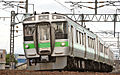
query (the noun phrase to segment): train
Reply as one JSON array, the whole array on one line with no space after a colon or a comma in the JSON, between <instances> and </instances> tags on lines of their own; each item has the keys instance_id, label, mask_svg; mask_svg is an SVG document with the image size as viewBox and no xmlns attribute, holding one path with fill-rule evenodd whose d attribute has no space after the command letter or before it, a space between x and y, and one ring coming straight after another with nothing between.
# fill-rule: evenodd
<instances>
[{"instance_id":1,"label":"train","mask_svg":"<svg viewBox=\"0 0 120 75\"><path fill-rule=\"evenodd\" d=\"M54 13L50 13L46 12L46 13L35 14L31 16L24 19L23 21L24 45L24 49L25 55L27 59L27 69L30 70L47 70L45 71L52 70L57 70L62 71L60 70L71 71L85 71L104 72L111 72L113 69L114 61L113 56L113 52L112 52L110 47L99 37L94 33L87 28L74 21L70 18L67 16L63 14Z\"/></svg>"}]
</instances>

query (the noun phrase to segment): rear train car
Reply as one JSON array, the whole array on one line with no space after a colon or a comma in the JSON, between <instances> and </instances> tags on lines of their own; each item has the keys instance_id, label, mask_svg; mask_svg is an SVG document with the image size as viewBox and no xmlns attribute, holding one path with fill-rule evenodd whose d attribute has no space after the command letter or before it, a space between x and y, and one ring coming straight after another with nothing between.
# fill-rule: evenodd
<instances>
[{"instance_id":1,"label":"rear train car","mask_svg":"<svg viewBox=\"0 0 120 75\"><path fill-rule=\"evenodd\" d=\"M108 72L112 71L113 61L113 54L110 49L98 36L88 29L75 22L71 19L64 15L59 14L55 14L43 13L45 14L34 15L25 19L24 19L23 23L24 37L24 49L26 57L28 61L28 69L31 70L66 70L85 71L103 71Z\"/></svg>"}]
</instances>

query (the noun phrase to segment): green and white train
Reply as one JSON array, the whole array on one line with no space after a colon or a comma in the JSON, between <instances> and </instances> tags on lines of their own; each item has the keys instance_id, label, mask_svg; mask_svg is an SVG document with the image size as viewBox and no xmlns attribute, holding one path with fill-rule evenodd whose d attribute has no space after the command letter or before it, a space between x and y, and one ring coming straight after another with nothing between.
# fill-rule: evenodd
<instances>
[{"instance_id":1,"label":"green and white train","mask_svg":"<svg viewBox=\"0 0 120 75\"><path fill-rule=\"evenodd\" d=\"M64 15L53 13L55 14L46 13L42 13L40 14L34 15L25 19L24 19L23 23L24 37L24 50L26 57L28 61L27 63L29 71L30 70L68 70L81 71L97 71L108 72L112 71L113 67L113 54L109 47L95 34L88 29L82 26L71 19Z\"/></svg>"}]
</instances>

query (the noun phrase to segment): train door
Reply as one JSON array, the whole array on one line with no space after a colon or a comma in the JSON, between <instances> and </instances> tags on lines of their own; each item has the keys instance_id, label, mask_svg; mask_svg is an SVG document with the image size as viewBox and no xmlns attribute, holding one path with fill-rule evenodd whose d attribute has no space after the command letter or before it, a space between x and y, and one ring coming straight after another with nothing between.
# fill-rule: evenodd
<instances>
[{"instance_id":1,"label":"train door","mask_svg":"<svg viewBox=\"0 0 120 75\"><path fill-rule=\"evenodd\" d=\"M36 45L35 44L37 52L39 55L49 55L53 52L55 40L54 31L53 27L51 27L50 23L40 23L36 25L36 31L34 33L34 38L37 38L35 39L34 40L34 41Z\"/></svg>"},{"instance_id":2,"label":"train door","mask_svg":"<svg viewBox=\"0 0 120 75\"><path fill-rule=\"evenodd\" d=\"M37 36L38 40L38 49L39 47L38 52L41 56L41 54L50 54L51 51L50 46L51 46L50 41L50 24L44 23L40 23L42 24L38 24L37 29L38 38ZM48 47L45 46L47 45ZM44 45L45 43L46 45Z\"/></svg>"}]
</instances>

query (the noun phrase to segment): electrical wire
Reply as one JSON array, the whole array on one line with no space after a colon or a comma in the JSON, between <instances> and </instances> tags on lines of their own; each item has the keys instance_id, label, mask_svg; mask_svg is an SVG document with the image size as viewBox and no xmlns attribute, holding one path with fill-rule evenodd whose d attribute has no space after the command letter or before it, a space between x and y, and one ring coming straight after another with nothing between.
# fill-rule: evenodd
<instances>
[{"instance_id":1,"label":"electrical wire","mask_svg":"<svg viewBox=\"0 0 120 75\"><path fill-rule=\"evenodd\" d=\"M14 7L14 6L22 8L21 7L21 6L13 4L10 3L12 2L8 2L3 0L1 1L4 2L4 3L9 5L10 6ZM25 9L24 6L23 8Z\"/></svg>"},{"instance_id":2,"label":"electrical wire","mask_svg":"<svg viewBox=\"0 0 120 75\"><path fill-rule=\"evenodd\" d=\"M0 8L0 9L6 11L6 12L10 12L11 11L6 10L1 7Z\"/></svg>"},{"instance_id":3,"label":"electrical wire","mask_svg":"<svg viewBox=\"0 0 120 75\"><path fill-rule=\"evenodd\" d=\"M71 10L71 9L64 5L60 2L57 0L53 0L58 3L64 7L70 10Z\"/></svg>"}]
</instances>

